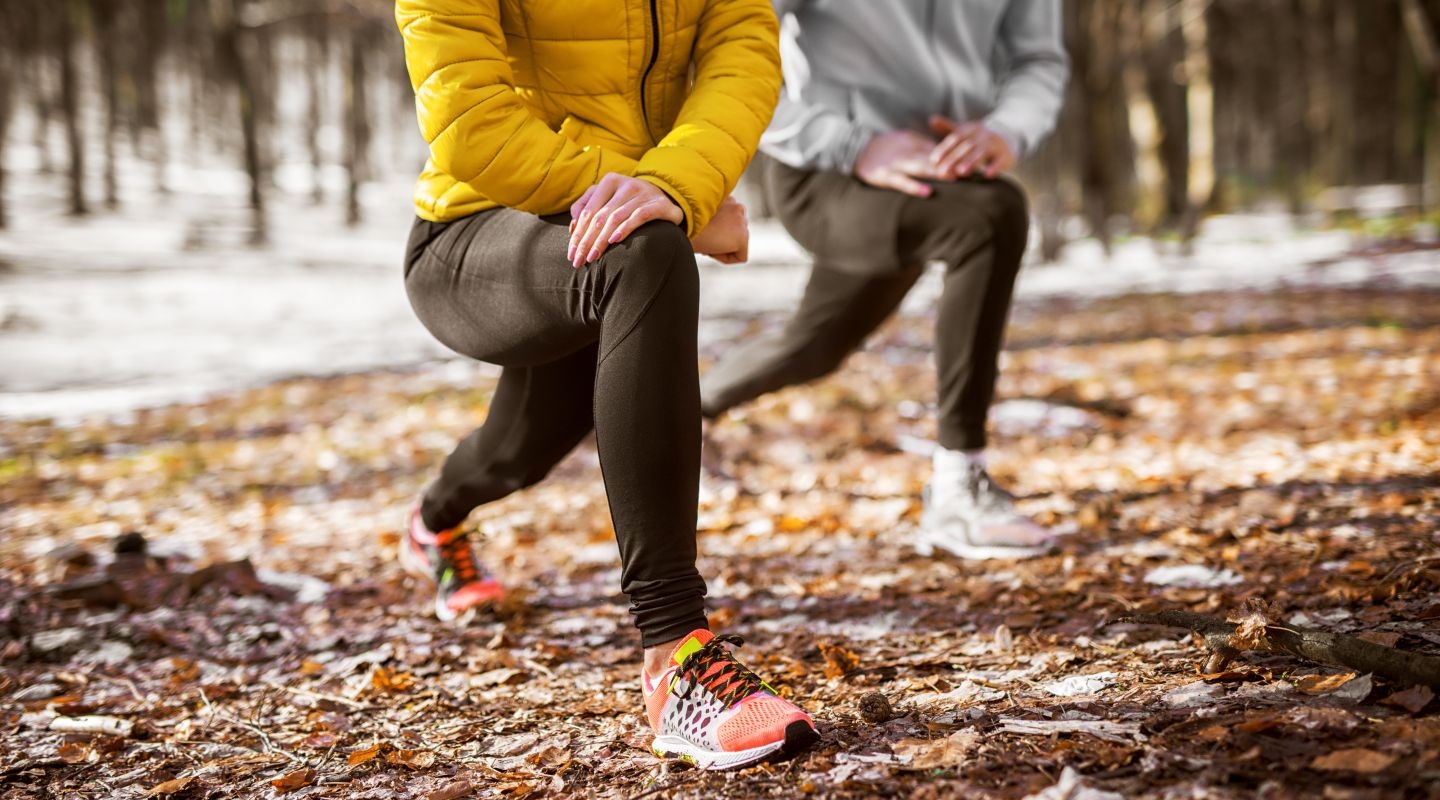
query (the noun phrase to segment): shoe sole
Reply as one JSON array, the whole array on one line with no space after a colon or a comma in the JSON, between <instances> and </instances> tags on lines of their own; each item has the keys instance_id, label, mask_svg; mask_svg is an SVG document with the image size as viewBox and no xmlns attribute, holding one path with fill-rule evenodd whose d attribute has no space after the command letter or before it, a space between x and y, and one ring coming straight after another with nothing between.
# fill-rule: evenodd
<instances>
[{"instance_id":1,"label":"shoe sole","mask_svg":"<svg viewBox=\"0 0 1440 800\"><path fill-rule=\"evenodd\" d=\"M759 747L736 752L718 752L699 747L682 738L671 736L656 737L652 745L652 751L661 758L682 761L700 769L714 771L736 770L766 762L776 762L795 757L811 747L819 738L818 732L807 722L797 720L786 726L784 740Z\"/></svg>"},{"instance_id":2,"label":"shoe sole","mask_svg":"<svg viewBox=\"0 0 1440 800\"><path fill-rule=\"evenodd\" d=\"M914 547L917 554L923 557L932 557L938 549L956 557L969 560L1012 560L1036 557L1054 553L1058 548L1055 542L1032 546L996 545L977 545L966 542L953 544L928 538L922 530L917 532Z\"/></svg>"}]
</instances>

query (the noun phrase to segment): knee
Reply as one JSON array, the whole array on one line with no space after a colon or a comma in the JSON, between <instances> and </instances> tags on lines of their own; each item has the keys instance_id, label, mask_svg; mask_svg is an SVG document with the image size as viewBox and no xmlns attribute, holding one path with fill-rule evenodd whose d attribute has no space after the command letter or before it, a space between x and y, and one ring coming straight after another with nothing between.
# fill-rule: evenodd
<instances>
[{"instance_id":1,"label":"knee","mask_svg":"<svg viewBox=\"0 0 1440 800\"><path fill-rule=\"evenodd\" d=\"M698 297L698 269L693 248L683 229L669 222L653 221L641 226L623 241L612 247L606 254L606 260L616 268L620 284L626 291L638 293L650 297L663 289L678 292L687 292Z\"/></svg>"},{"instance_id":2,"label":"knee","mask_svg":"<svg viewBox=\"0 0 1440 800\"><path fill-rule=\"evenodd\" d=\"M946 205L939 226L945 235L944 241L952 248L961 251L968 251L981 242L991 244L1001 251L1023 253L1028 238L1029 226L1029 209L1027 199L1022 189L1011 181L1001 179L986 181L963 181L953 185L953 191L944 192L941 196Z\"/></svg>"},{"instance_id":3,"label":"knee","mask_svg":"<svg viewBox=\"0 0 1440 800\"><path fill-rule=\"evenodd\" d=\"M989 195L987 203L997 239L1019 244L1022 248L1028 235L1030 222L1030 212L1028 200L1022 188L1011 180L1000 179L989 182L987 186Z\"/></svg>"}]
</instances>

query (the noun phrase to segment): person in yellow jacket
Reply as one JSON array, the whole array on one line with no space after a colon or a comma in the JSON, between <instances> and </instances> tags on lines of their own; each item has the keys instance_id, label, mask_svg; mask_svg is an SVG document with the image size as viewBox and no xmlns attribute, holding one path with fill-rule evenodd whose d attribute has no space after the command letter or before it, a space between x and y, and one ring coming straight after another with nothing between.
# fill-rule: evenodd
<instances>
[{"instance_id":1,"label":"person in yellow jacket","mask_svg":"<svg viewBox=\"0 0 1440 800\"><path fill-rule=\"evenodd\" d=\"M418 318L440 341L457 352L504 368L485 423L456 447L410 517L399 554L406 565L437 584L436 615L449 620L504 593L479 562L461 526L472 509L538 482L593 429L620 551L623 583L644 648L642 683L656 753L715 769L735 768L800 752L818 738L810 716L775 693L732 655L739 637L711 635L704 611L705 584L695 565L700 423L696 338L698 307L697 252L731 262L746 260L749 233L743 208L729 197L770 119L781 84L776 17L768 0L396 0L396 14L429 158L415 189L416 214L405 261L405 287Z\"/></svg>"}]
</instances>

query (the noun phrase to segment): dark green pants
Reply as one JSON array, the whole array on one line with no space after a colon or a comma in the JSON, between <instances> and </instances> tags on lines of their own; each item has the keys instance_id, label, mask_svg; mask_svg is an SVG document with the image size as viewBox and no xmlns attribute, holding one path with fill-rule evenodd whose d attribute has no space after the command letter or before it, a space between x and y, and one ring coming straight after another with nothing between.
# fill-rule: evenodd
<instances>
[{"instance_id":1,"label":"dark green pants","mask_svg":"<svg viewBox=\"0 0 1440 800\"><path fill-rule=\"evenodd\" d=\"M622 584L646 647L706 626L703 602L706 587L695 566L700 422L696 357L698 274L693 251L683 232L673 224L652 221L609 250L598 262L576 270L566 261L568 215L541 217L500 208L448 223L415 222L408 247L405 276L408 295L419 320L444 344L462 354L504 367L485 424L457 445L423 499L421 513L426 526L437 532L460 524L472 509L538 482L593 429L622 562Z\"/></svg>"},{"instance_id":2,"label":"dark green pants","mask_svg":"<svg viewBox=\"0 0 1440 800\"><path fill-rule=\"evenodd\" d=\"M763 187L782 224L816 259L799 309L781 329L764 334L728 353L701 380L703 414L711 418L763 394L823 377L836 369L898 307L929 261L943 261L945 272L935 331L940 445L954 449L980 448L986 444L985 422L997 379L998 361L1014 285L1027 240L1029 222L1025 196L1017 185L1005 179L937 182L931 198L918 198L872 187L839 173L804 172L767 160L760 169Z\"/></svg>"}]
</instances>

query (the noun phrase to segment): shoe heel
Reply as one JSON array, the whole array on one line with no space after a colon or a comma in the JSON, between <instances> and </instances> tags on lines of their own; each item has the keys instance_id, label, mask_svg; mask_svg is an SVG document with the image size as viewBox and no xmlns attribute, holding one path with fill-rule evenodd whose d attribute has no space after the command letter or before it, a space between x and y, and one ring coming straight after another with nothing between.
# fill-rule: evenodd
<instances>
[{"instance_id":1,"label":"shoe heel","mask_svg":"<svg viewBox=\"0 0 1440 800\"><path fill-rule=\"evenodd\" d=\"M933 545L927 540L917 538L914 544L915 552L922 557L930 557L934 555L935 549Z\"/></svg>"}]
</instances>

